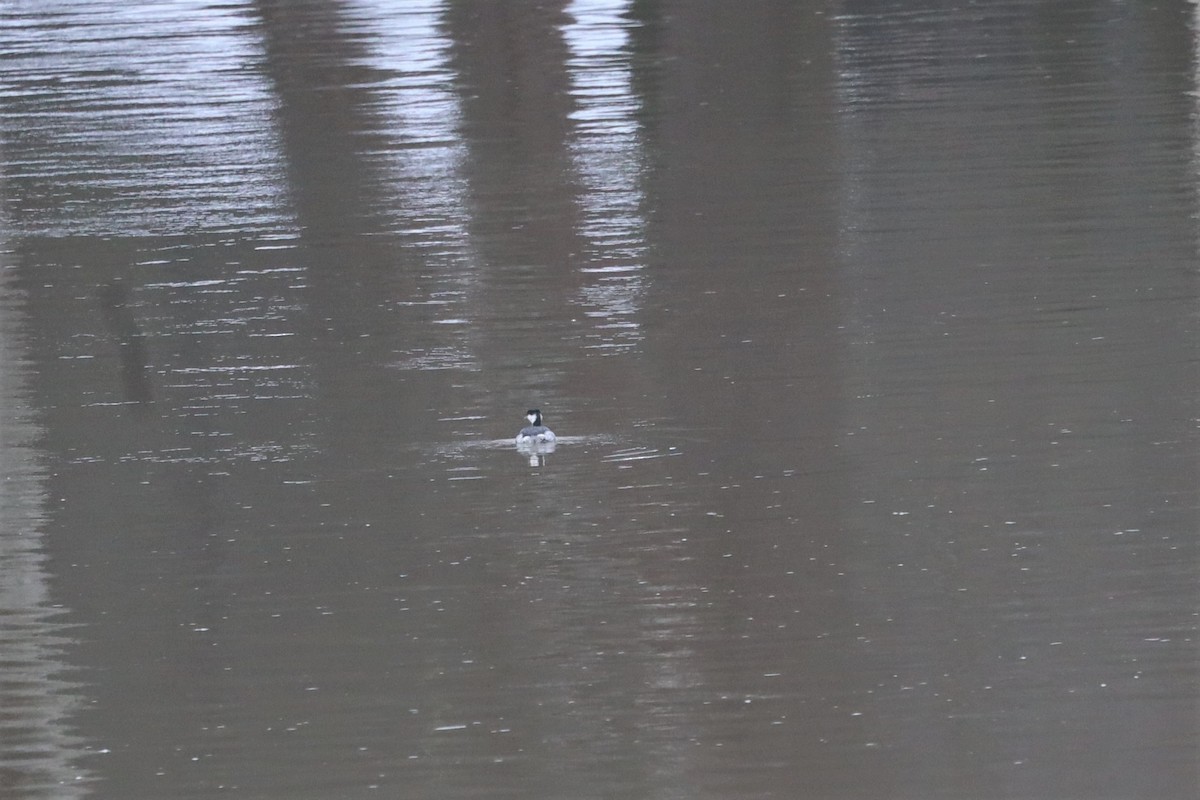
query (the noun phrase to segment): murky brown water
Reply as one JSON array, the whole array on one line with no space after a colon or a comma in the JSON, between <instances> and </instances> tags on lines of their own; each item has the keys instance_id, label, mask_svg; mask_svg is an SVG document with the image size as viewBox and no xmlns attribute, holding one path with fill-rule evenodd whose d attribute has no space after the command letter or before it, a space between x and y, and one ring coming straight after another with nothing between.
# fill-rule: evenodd
<instances>
[{"instance_id":1,"label":"murky brown water","mask_svg":"<svg viewBox=\"0 0 1200 800\"><path fill-rule=\"evenodd\" d=\"M1013 0L983 4L852 2L162 2L12 3L0 12L0 164L4 203L0 305L0 516L0 798L1188 798L1198 787L1196 319L1197 31L1194 5ZM519 452L510 440L535 405L561 438L550 453Z\"/></svg>"}]
</instances>

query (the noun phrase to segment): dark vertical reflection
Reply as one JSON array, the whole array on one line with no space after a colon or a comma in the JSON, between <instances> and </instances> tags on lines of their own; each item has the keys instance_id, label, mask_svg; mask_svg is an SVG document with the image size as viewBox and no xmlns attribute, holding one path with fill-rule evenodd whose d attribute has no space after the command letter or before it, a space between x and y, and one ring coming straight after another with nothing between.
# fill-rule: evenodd
<instances>
[{"instance_id":1,"label":"dark vertical reflection","mask_svg":"<svg viewBox=\"0 0 1200 800\"><path fill-rule=\"evenodd\" d=\"M500 370L521 370L522 383L505 394L513 409L527 402L564 410L563 374L567 360L574 355L572 312L568 302L578 284L573 266L580 248L573 203L577 192L567 147L571 103L564 63L568 53L559 28L565 20L562 2L449 2L444 18L445 29L452 42L450 53L462 106L461 133L468 145L463 174L472 210L469 232L482 267L488 276L486 302L518 314L517 324L502 341L490 338L479 343L485 362ZM546 353L545 345L561 343Z\"/></svg>"},{"instance_id":2,"label":"dark vertical reflection","mask_svg":"<svg viewBox=\"0 0 1200 800\"><path fill-rule=\"evenodd\" d=\"M341 2L254 0L253 5L265 51L263 67L278 98L278 124L288 170L288 183L299 223L306 236L317 242L335 242L378 230L383 210L370 156L384 142L373 109L382 75L372 70L362 38L354 33L353 22Z\"/></svg>"},{"instance_id":3,"label":"dark vertical reflection","mask_svg":"<svg viewBox=\"0 0 1200 800\"><path fill-rule=\"evenodd\" d=\"M386 431L398 420L418 420L436 409L445 381L416 374L403 389L391 366L411 360L427 365L432 357L469 362L456 339L429 334L429 310L448 295L449 272L463 267L452 243L439 254L428 249L429 236L415 232L419 226L461 225L461 209L422 171L435 157L444 161L455 144L428 135L428 125L418 116L405 116L404 98L418 112L430 97L416 81L423 79L444 93L444 75L424 76L415 71L442 58L424 20L437 14L436 4L412 4L378 17L380 9L359 8L353 3L298 3L262 1L254 3L266 49L265 71L279 96L278 123L288 166L288 182L297 213L296 263L305 273L304 311L296 317L305 339L318 343L309 353L322 404L335 409L356 408L355 415L333 412L323 418L327 443L355 440L360 430ZM390 458L386 452L355 455L360 464L380 463ZM389 49L407 46L413 55L411 64L389 57ZM451 185L458 179L443 162L441 178ZM394 334L397 322L415 324L403 337ZM335 460L349 455L336 446L327 454ZM412 35L415 17L422 18L420 35Z\"/></svg>"},{"instance_id":4,"label":"dark vertical reflection","mask_svg":"<svg viewBox=\"0 0 1200 800\"><path fill-rule=\"evenodd\" d=\"M131 309L128 289L121 280L115 279L102 286L100 292L100 299L107 328L120 353L121 373L126 401L141 406L154 400L147 372L149 365L144 333L135 319Z\"/></svg>"},{"instance_id":5,"label":"dark vertical reflection","mask_svg":"<svg viewBox=\"0 0 1200 800\"><path fill-rule=\"evenodd\" d=\"M467 166L472 198L489 212L477 215L492 226L475 232L495 247L498 232L519 231L516 242L533 251L520 252L519 256L537 255L537 263L559 265L557 275L570 275L563 263L574 249L572 220L562 218L561 211L570 207L573 196L566 145L570 99L563 65L567 54L559 26L564 22L563 1L506 3L500 1L449 3L443 22L453 43L451 53L463 101L462 133L469 140L471 153ZM506 265L519 254L500 253L495 258Z\"/></svg>"},{"instance_id":6,"label":"dark vertical reflection","mask_svg":"<svg viewBox=\"0 0 1200 800\"><path fill-rule=\"evenodd\" d=\"M747 735L710 741L694 768L715 792L830 796L847 791L844 737L853 727L833 733L804 711L810 703L846 706L845 642L829 634L847 627L844 580L828 567L843 560L836 434L840 426L835 241L832 237L835 153L828 30L817 9L786 2L738 3L671 3L662 11L643 3L633 11L648 27L636 42L663 47L654 60L646 58L639 83L647 87L646 130L655 158L647 189L654 209L651 227L655 250L651 303L658 309L643 368L651 373L641 384L664 400L663 426L686 419L691 429L676 473L709 485L704 517L694 528L703 543L693 577L709 591L715 609L706 619L695 659L704 684L745 686L749 695L741 707L720 710L733 728ZM867 783L876 762L857 753L854 775ZM749 779L736 765L747 763L782 765Z\"/></svg>"}]
</instances>

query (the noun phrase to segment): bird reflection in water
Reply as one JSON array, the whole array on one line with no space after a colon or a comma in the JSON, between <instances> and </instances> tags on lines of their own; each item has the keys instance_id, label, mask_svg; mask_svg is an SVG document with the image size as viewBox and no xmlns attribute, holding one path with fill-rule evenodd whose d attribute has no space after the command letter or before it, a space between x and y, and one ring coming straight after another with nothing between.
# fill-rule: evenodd
<instances>
[{"instance_id":1,"label":"bird reflection in water","mask_svg":"<svg viewBox=\"0 0 1200 800\"><path fill-rule=\"evenodd\" d=\"M516 444L516 448L519 453L527 457L531 467L538 467L545 466L546 462L546 456L554 452L556 447L556 443L552 441L547 442L529 441L524 441Z\"/></svg>"},{"instance_id":2,"label":"bird reflection in water","mask_svg":"<svg viewBox=\"0 0 1200 800\"><path fill-rule=\"evenodd\" d=\"M118 279L105 284L100 290L100 299L106 325L117 345L120 359L122 381L126 401L140 411L145 411L146 405L153 401L153 395L148 376L148 357L144 336L131 310L128 288Z\"/></svg>"}]
</instances>

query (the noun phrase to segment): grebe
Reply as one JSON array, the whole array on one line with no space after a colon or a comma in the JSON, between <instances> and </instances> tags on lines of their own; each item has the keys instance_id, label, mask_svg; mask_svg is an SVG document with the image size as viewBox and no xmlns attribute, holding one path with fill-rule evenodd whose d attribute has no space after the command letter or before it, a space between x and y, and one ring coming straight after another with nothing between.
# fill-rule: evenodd
<instances>
[{"instance_id":1,"label":"grebe","mask_svg":"<svg viewBox=\"0 0 1200 800\"><path fill-rule=\"evenodd\" d=\"M530 424L519 432L516 438L516 443L523 444L542 442L554 442L556 438L554 432L542 424L541 412L537 409L530 409L526 416Z\"/></svg>"}]
</instances>

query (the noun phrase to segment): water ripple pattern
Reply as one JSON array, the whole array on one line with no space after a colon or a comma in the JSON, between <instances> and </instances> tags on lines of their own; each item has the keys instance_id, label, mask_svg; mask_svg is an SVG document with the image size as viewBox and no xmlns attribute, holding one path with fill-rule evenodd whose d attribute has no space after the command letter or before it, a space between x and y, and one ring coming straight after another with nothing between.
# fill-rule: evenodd
<instances>
[{"instance_id":1,"label":"water ripple pattern","mask_svg":"<svg viewBox=\"0 0 1200 800\"><path fill-rule=\"evenodd\" d=\"M587 247L581 272L586 276L578 300L596 324L586 348L606 354L616 354L635 348L644 336L637 318L645 293L646 224L641 176L644 159L640 124L637 117L642 105L633 91L629 47L630 20L626 14L630 3L607 0L578 0L567 9L574 21L562 30L571 54L567 63L575 109L571 116L575 127L571 151L581 188L578 200L582 212L579 232Z\"/></svg>"},{"instance_id":2,"label":"water ripple pattern","mask_svg":"<svg viewBox=\"0 0 1200 800\"><path fill-rule=\"evenodd\" d=\"M65 678L64 652L72 644L60 620L66 609L54 604L45 529L49 503L46 455L36 444L45 434L30 403L28 384L33 368L21 347L25 313L0 255L0 475L0 661L0 785L24 798L82 798L90 784L91 775L76 763L84 751L83 743L69 729L67 719L82 703L80 687Z\"/></svg>"},{"instance_id":3,"label":"water ripple pattern","mask_svg":"<svg viewBox=\"0 0 1200 800\"><path fill-rule=\"evenodd\" d=\"M364 34L364 67L373 76L371 109L377 119L382 146L370 153L388 200L386 205L393 218L386 223L405 249L416 281L405 284L389 306L400 314L419 315L429 323L422 338L400 353L394 366L403 370L476 370L480 367L470 339L479 292L480 261L472 246L469 229L468 186L462 171L467 149L459 131L462 121L460 97L454 90L456 76L450 64L450 43L440 22L447 5L437 0L408 3L401 9L366 0L349 4L348 10Z\"/></svg>"},{"instance_id":4,"label":"water ripple pattern","mask_svg":"<svg viewBox=\"0 0 1200 800\"><path fill-rule=\"evenodd\" d=\"M99 322L98 328L81 328L63 342L57 356L64 378L81 387L79 411L89 430L100 430L120 420L148 423L148 429L130 437L96 437L93 447L80 440L73 457L76 462L100 461L215 464L242 461L283 461L309 449L308 438L295 426L282 423L281 408L302 409L312 396L312 368L298 333L308 309L304 302L306 271L294 263L295 253L286 238L272 237L252 242L181 240L175 248L163 245L147 253L131 253L136 260L95 290L77 288L59 300L74 318ZM78 273L48 264L64 283ZM131 249L123 242L117 250L124 256ZM114 443L125 449L108 450Z\"/></svg>"},{"instance_id":5,"label":"water ripple pattern","mask_svg":"<svg viewBox=\"0 0 1200 800\"><path fill-rule=\"evenodd\" d=\"M30 234L160 233L196 230L269 229L286 221L288 206L274 121L275 103L258 66L264 56L248 16L249 3L212 4L182 0L151 4L99 5L83 0L7 4L0 12L8 51L0 67L0 135L7 151L8 179L22 187L20 205L9 209L18 228ZM44 155L70 153L69 159Z\"/></svg>"}]
</instances>

